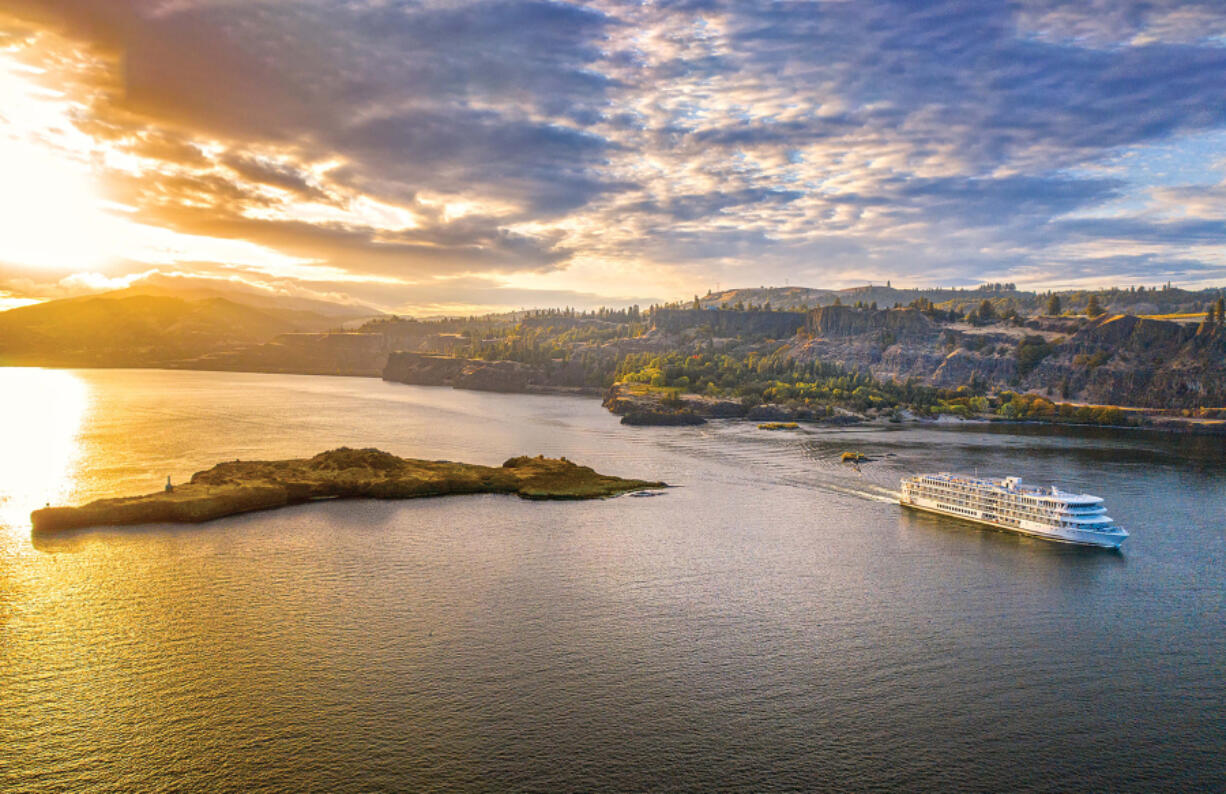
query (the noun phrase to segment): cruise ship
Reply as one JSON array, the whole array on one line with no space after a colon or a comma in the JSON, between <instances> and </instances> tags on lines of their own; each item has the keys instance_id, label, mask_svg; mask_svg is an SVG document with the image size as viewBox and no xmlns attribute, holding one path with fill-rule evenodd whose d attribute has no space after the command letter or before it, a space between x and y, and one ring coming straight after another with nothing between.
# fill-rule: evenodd
<instances>
[{"instance_id":1,"label":"cruise ship","mask_svg":"<svg viewBox=\"0 0 1226 794\"><path fill-rule=\"evenodd\" d=\"M1102 497L1064 492L1055 487L1045 488L1024 485L1018 477L987 479L943 472L911 476L901 481L900 504L907 507L948 515L1002 529L1060 542L1111 548L1117 548L1129 536L1126 531L1116 526L1106 512Z\"/></svg>"}]
</instances>

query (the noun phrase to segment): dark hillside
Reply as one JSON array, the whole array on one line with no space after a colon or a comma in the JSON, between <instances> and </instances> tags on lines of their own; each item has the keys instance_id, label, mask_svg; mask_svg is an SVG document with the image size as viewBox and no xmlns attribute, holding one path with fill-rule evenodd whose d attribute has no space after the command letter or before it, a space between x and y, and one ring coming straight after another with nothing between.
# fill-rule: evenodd
<instances>
[{"instance_id":1,"label":"dark hillside","mask_svg":"<svg viewBox=\"0 0 1226 794\"><path fill-rule=\"evenodd\" d=\"M279 334L296 330L311 330L328 327L334 320L307 312L261 310L220 298L193 300L157 296L95 297L42 303L0 313L0 361L6 364L29 364L71 366L150 366L268 340Z\"/></svg>"}]
</instances>

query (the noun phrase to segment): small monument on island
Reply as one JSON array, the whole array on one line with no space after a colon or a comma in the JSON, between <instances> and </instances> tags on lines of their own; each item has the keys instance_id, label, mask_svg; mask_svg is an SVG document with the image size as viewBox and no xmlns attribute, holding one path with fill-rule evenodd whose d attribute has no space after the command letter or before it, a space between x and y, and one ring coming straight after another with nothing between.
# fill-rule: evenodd
<instances>
[{"instance_id":1,"label":"small monument on island","mask_svg":"<svg viewBox=\"0 0 1226 794\"><path fill-rule=\"evenodd\" d=\"M168 474L166 481L166 483L163 490L167 493L174 492L174 487L171 482L171 478Z\"/></svg>"}]
</instances>

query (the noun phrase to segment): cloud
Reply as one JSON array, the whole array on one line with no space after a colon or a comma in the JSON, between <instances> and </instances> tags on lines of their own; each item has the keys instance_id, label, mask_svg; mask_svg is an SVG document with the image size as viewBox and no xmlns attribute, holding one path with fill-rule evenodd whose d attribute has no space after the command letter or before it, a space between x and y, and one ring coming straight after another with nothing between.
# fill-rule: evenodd
<instances>
[{"instance_id":1,"label":"cloud","mask_svg":"<svg viewBox=\"0 0 1226 794\"><path fill-rule=\"evenodd\" d=\"M18 268L6 269L5 275L0 278L0 291L12 298L32 299L67 298L122 289L155 275L157 271L134 272L118 277L111 277L97 272L83 272L71 273L51 282L39 277L43 275L36 271L23 271Z\"/></svg>"},{"instance_id":2,"label":"cloud","mask_svg":"<svg viewBox=\"0 0 1226 794\"><path fill-rule=\"evenodd\" d=\"M248 181L284 189L304 199L327 201L328 197L327 193L312 183L307 175L291 166L238 153L228 152L222 158L223 164L240 177ZM181 162L190 157L190 150L174 150L175 159Z\"/></svg>"},{"instance_id":3,"label":"cloud","mask_svg":"<svg viewBox=\"0 0 1226 794\"><path fill-rule=\"evenodd\" d=\"M23 30L57 31L67 43L52 78L78 53L82 106L75 120L117 164L106 175L114 198L132 210L132 219L189 234L248 241L350 276L419 286L441 277L432 303L454 305L465 287L482 306L511 300L514 279L531 277L533 300L619 298L606 273L616 261L667 284L806 282L825 287L867 279L953 283L1085 276L1080 254L1105 281L1151 267L1196 282L1218 277L1222 253L1220 186L1192 185L1117 165L1121 153L1148 151L1226 129L1219 75L1226 73L1226 8L1192 0L1025 0L1004 5L963 0L782 3L704 2L463 2L343 0L236 2L229 0L0 0ZM1192 173L1207 154L1188 146L1178 173ZM1184 201L1188 218L1170 215ZM537 288L549 276L559 288Z\"/></svg>"},{"instance_id":4,"label":"cloud","mask_svg":"<svg viewBox=\"0 0 1226 794\"><path fill-rule=\"evenodd\" d=\"M1109 239L1184 246L1226 246L1226 218L1207 220L1152 221L1136 218L1086 218L1060 222L1060 230L1072 236L1087 238Z\"/></svg>"},{"instance_id":5,"label":"cloud","mask_svg":"<svg viewBox=\"0 0 1226 794\"><path fill-rule=\"evenodd\" d=\"M951 218L959 225L1001 226L1019 222L1045 223L1053 217L1061 216L1082 208L1099 204L1117 195L1122 186L1118 181L1102 179L1072 179L1056 176L1035 177L1017 175L1005 177L913 179L899 185L896 195L899 203L910 199L925 212Z\"/></svg>"}]
</instances>

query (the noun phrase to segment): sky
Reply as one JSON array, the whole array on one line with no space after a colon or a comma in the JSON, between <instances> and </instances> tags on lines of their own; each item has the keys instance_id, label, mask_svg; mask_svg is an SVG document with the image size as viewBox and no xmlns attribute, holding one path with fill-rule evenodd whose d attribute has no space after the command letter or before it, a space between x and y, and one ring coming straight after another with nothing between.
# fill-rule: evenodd
<instances>
[{"instance_id":1,"label":"sky","mask_svg":"<svg viewBox=\"0 0 1226 794\"><path fill-rule=\"evenodd\" d=\"M175 278L364 304L404 314L470 313L542 306L643 305L737 286L947 286L1006 280L1031 288L1173 283L1190 287L1226 284L1226 3L1116 0L715 2L403 2L399 0L0 0L0 308Z\"/></svg>"}]
</instances>

